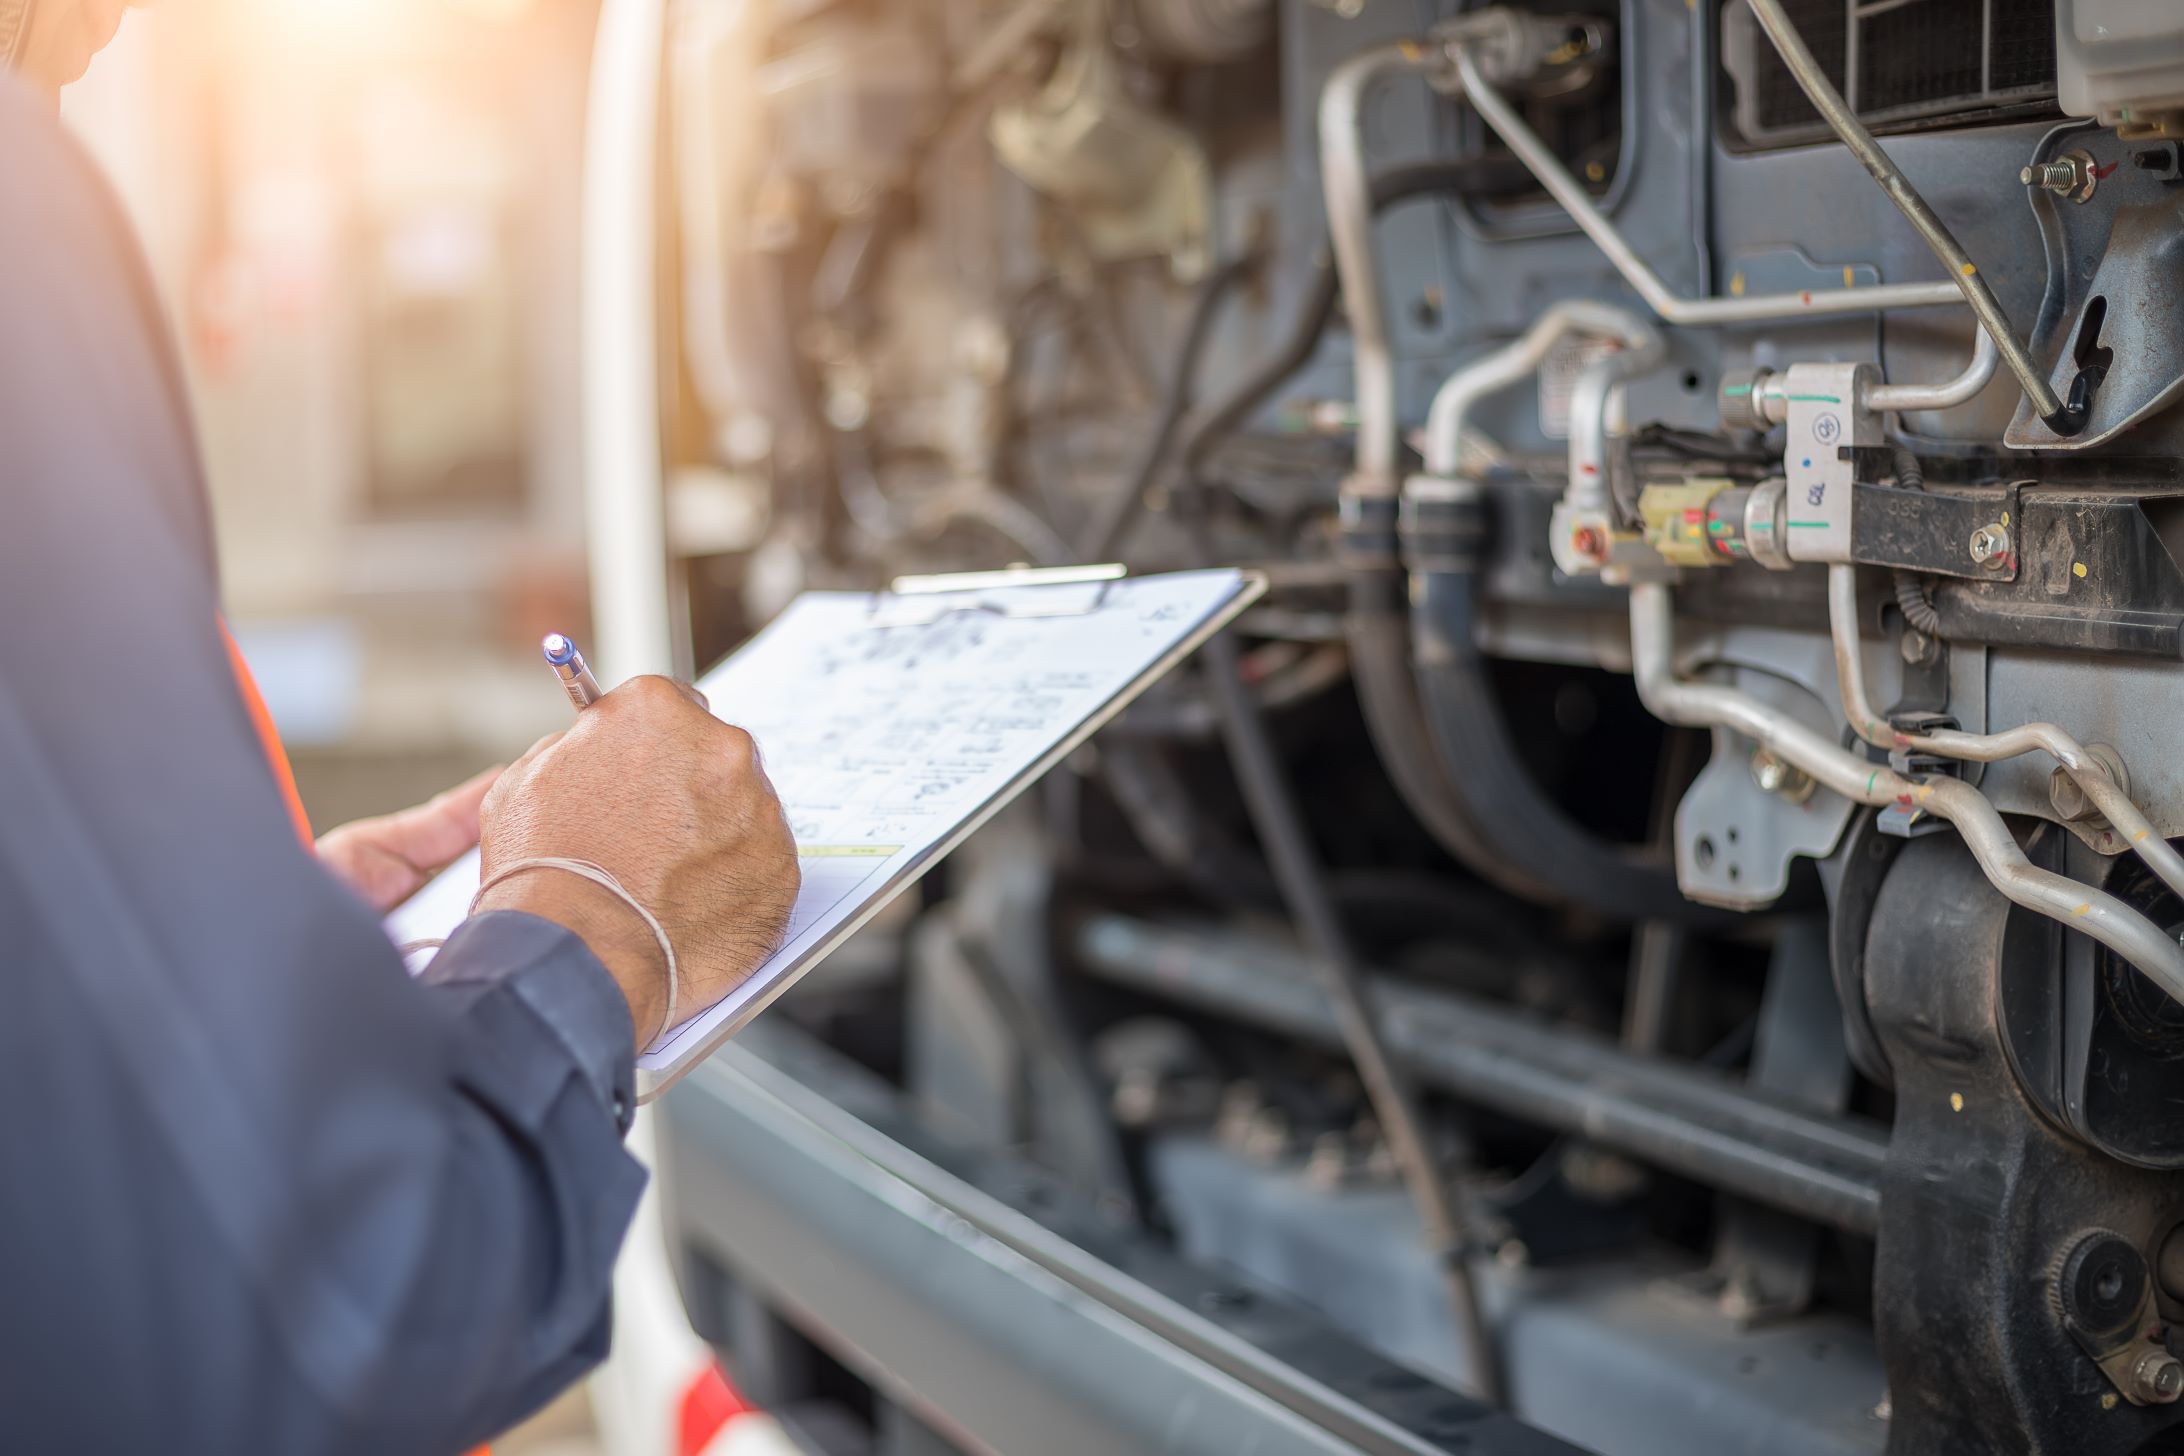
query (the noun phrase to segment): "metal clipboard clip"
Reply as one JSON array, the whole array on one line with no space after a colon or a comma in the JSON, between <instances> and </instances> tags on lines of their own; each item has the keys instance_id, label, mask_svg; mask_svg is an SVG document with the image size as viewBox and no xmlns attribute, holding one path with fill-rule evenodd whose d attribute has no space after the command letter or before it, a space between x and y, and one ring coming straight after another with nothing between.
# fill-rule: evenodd
<instances>
[{"instance_id":1,"label":"metal clipboard clip","mask_svg":"<svg viewBox=\"0 0 2184 1456\"><path fill-rule=\"evenodd\" d=\"M1013 567L1001 570L897 577L888 592L874 594L868 612L869 627L925 625L957 613L984 613L1014 619L1052 618L1090 615L1102 607L1112 586L1126 575L1126 568L1118 563L1051 568Z\"/></svg>"}]
</instances>

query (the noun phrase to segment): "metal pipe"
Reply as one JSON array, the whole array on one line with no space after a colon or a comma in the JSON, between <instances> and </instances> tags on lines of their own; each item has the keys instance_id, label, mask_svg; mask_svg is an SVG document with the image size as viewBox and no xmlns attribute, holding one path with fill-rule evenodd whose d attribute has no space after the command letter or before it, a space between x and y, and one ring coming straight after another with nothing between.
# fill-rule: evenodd
<instances>
[{"instance_id":1,"label":"metal pipe","mask_svg":"<svg viewBox=\"0 0 2184 1456\"><path fill-rule=\"evenodd\" d=\"M659 121L662 99L666 12L665 0L605 0L598 8L586 105L579 279L583 483L596 655L610 682L643 673L671 673L677 670L661 471L658 330ZM673 1434L668 1418L680 1383L707 1351L689 1324L669 1255L657 1176L648 1182L614 1275L611 1358L592 1375L588 1389L606 1449L625 1452L666 1450ZM654 1108L639 1108L626 1144L643 1165L655 1166Z\"/></svg>"},{"instance_id":2,"label":"metal pipe","mask_svg":"<svg viewBox=\"0 0 2184 1456\"><path fill-rule=\"evenodd\" d=\"M586 522L597 657L610 678L675 671L659 436L656 263L657 141L664 0L613 0L600 8L586 125L580 286Z\"/></svg>"},{"instance_id":3,"label":"metal pipe","mask_svg":"<svg viewBox=\"0 0 2184 1456\"><path fill-rule=\"evenodd\" d=\"M1554 303L1519 339L1454 371L1437 391L1428 414L1424 453L1427 474L1449 478L1460 474L1461 440L1469 412L1481 399L1518 384L1536 372L1556 344L1570 333L1584 333L1613 339L1631 351L1651 350L1657 359L1661 345L1656 331L1629 310L1610 304L1574 299ZM1573 402L1572 456L1574 460L1577 411Z\"/></svg>"},{"instance_id":4,"label":"metal pipe","mask_svg":"<svg viewBox=\"0 0 2184 1456\"><path fill-rule=\"evenodd\" d=\"M1609 436L1625 427L1623 408L1626 384L1657 366L1664 353L1659 337L1646 329L1644 341L1635 347L1621 348L1583 367L1573 386L1569 418L1568 475L1563 502L1574 517L1589 515L1605 517L1611 511Z\"/></svg>"},{"instance_id":5,"label":"metal pipe","mask_svg":"<svg viewBox=\"0 0 2184 1456\"><path fill-rule=\"evenodd\" d=\"M1845 104L1777 0L1748 0L1752 13L1808 99L1929 246L2001 354L2035 411L2059 434L2075 434L2084 422L2080 416L2074 429L2046 377L2019 342L2008 317L1972 260L1935 212Z\"/></svg>"},{"instance_id":6,"label":"metal pipe","mask_svg":"<svg viewBox=\"0 0 2184 1456\"><path fill-rule=\"evenodd\" d=\"M1371 184L1366 170L1361 111L1368 89L1381 77L1398 72L1421 73L1445 64L1436 52L1408 40L1363 52L1337 66L1322 90L1318 108L1321 173L1331 241L1352 337L1357 418L1357 472L1384 494L1395 492L1398 437L1395 372L1373 247Z\"/></svg>"},{"instance_id":7,"label":"metal pipe","mask_svg":"<svg viewBox=\"0 0 2184 1456\"><path fill-rule=\"evenodd\" d=\"M1459 44L1450 50L1464 96L1662 320L1679 326L1705 326L1937 306L1963 302L1961 292L1951 283L1884 284L1872 287L1721 298L1687 299L1677 296L1632 248L1550 149L1482 74L1470 51Z\"/></svg>"},{"instance_id":8,"label":"metal pipe","mask_svg":"<svg viewBox=\"0 0 2184 1456\"><path fill-rule=\"evenodd\" d=\"M1955 824L1990 879L2013 903L2084 933L2106 945L2156 983L2170 997L2184 1003L2184 952L2176 940L2118 899L2068 877L2034 868L1990 801L1961 779L1936 775L1921 783L1918 797L1923 806Z\"/></svg>"},{"instance_id":9,"label":"metal pipe","mask_svg":"<svg viewBox=\"0 0 2184 1456\"><path fill-rule=\"evenodd\" d=\"M1868 389L1865 399L1867 407L1876 412L1906 412L1947 409L1966 403L1982 391L1993 378L2000 354L1993 337L1983 329L1977 334L1973 356L1964 370L1952 379L1930 384L1881 384Z\"/></svg>"},{"instance_id":10,"label":"metal pipe","mask_svg":"<svg viewBox=\"0 0 2184 1456\"><path fill-rule=\"evenodd\" d=\"M2184 949L2147 919L2111 895L2032 865L1990 801L1964 782L1941 774L1916 781L1856 756L1783 713L1731 688L1678 680L1673 673L1673 620L1669 589L1661 583L1634 583L1630 589L1633 674L1642 703L1662 721L1693 727L1727 726L1807 772L1823 785L1859 803L1875 806L1900 804L1932 813L1956 825L1990 882L2013 903L2082 932L2111 948L2177 999L2184 1002Z\"/></svg>"},{"instance_id":11,"label":"metal pipe","mask_svg":"<svg viewBox=\"0 0 2184 1456\"><path fill-rule=\"evenodd\" d=\"M1663 722L1692 727L1726 727L1805 770L1826 788L1862 804L1888 804L1917 787L1885 766L1872 765L1841 748L1831 736L1820 735L1788 715L1732 688L1677 679L1673 672L1673 625L1669 589L1660 583L1640 582L1630 588L1631 638L1634 681L1644 706Z\"/></svg>"},{"instance_id":12,"label":"metal pipe","mask_svg":"<svg viewBox=\"0 0 2184 1456\"><path fill-rule=\"evenodd\" d=\"M1991 763L2042 750L2054 758L2128 845L2171 890L2184 897L2184 857L2160 834L2108 772L2074 737L2053 723L2035 722L1984 735L1949 729L1914 734L1897 729L1873 710L1865 684L1859 642L1856 567L1835 564L1829 568L1829 617L1839 683L1846 717L1862 739L1884 749L1923 752L1954 759Z\"/></svg>"},{"instance_id":13,"label":"metal pipe","mask_svg":"<svg viewBox=\"0 0 2184 1456\"><path fill-rule=\"evenodd\" d=\"M1868 1235L1877 1229L1887 1130L1865 1119L1831 1115L1777 1101L1697 1066L1632 1052L1589 1032L1544 1023L1536 1016L1484 999L1376 975L1373 995L1389 1047L1424 1081L1480 1106L1632 1155L1672 1172L1837 1227ZM1085 922L1074 939L1078 960L1092 974L1159 996L1242 1018L1281 1034L1331 1047L1340 1044L1332 1009L1315 988L1302 950L1290 943L1213 927L1194 930L1105 913Z\"/></svg>"}]
</instances>

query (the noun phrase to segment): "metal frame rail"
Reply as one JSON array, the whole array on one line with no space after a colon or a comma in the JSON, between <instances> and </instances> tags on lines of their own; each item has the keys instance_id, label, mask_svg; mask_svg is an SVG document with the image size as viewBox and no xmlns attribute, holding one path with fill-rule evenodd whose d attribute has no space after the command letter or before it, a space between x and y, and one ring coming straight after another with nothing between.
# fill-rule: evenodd
<instances>
[{"instance_id":1,"label":"metal frame rail","mask_svg":"<svg viewBox=\"0 0 2184 1456\"><path fill-rule=\"evenodd\" d=\"M1066 1456L1335 1453L1463 1453L1467 1456L1574 1456L1576 1449L1367 1350L1303 1309L1185 1261L1141 1231L1112 1222L1022 1160L947 1146L919 1124L894 1089L777 1016L752 1028L662 1101L662 1179L672 1247L712 1262L876 1388L966 1450Z\"/></svg>"},{"instance_id":2,"label":"metal frame rail","mask_svg":"<svg viewBox=\"0 0 2184 1456\"><path fill-rule=\"evenodd\" d=\"M1633 1053L1601 1037L1549 1024L1504 1005L1381 976L1373 993L1390 1049L1426 1084L1513 1117L1574 1134L1696 1180L1854 1233L1871 1234L1878 1230L1887 1129L1869 1119L1815 1113L1692 1065ZM1333 1012L1317 989L1300 949L1274 938L1099 914L1081 925L1074 941L1079 965L1101 978L1328 1046L1339 1045Z\"/></svg>"}]
</instances>

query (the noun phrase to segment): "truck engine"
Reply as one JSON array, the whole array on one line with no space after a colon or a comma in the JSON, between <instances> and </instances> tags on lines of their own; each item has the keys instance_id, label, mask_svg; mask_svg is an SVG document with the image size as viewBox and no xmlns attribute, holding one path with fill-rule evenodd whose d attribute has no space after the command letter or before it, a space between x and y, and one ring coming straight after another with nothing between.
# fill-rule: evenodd
<instances>
[{"instance_id":1,"label":"truck engine","mask_svg":"<svg viewBox=\"0 0 2184 1456\"><path fill-rule=\"evenodd\" d=\"M664 1211L685 1305L739 1383L826 1452L2140 1453L2184 1446L2184 754L2184 9L2144 0L668 0L644 42L645 271L655 451L678 642L704 665L807 587L877 588L902 575L1119 560L1137 573L1224 563L1264 572L1268 594L662 1105Z\"/></svg>"}]
</instances>

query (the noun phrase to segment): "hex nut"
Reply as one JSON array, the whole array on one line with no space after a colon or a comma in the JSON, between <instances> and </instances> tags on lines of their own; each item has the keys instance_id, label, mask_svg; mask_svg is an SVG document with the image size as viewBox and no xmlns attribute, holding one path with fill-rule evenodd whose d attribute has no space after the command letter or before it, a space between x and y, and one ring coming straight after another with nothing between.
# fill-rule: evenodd
<instances>
[{"instance_id":1,"label":"hex nut","mask_svg":"<svg viewBox=\"0 0 2184 1456\"><path fill-rule=\"evenodd\" d=\"M2073 149L2050 161L2025 167L2020 172L2020 183L2046 191L2075 203L2083 203L2091 199L2097 189L2100 173L2096 158L2082 149Z\"/></svg>"},{"instance_id":2,"label":"hex nut","mask_svg":"<svg viewBox=\"0 0 2184 1456\"><path fill-rule=\"evenodd\" d=\"M2051 772L2050 789L2051 806L2063 822L2079 824L2102 821L2104 816L2076 779L2064 767L2058 766ZM2116 751L2107 745L2097 743L2086 746L2086 755L2121 790L2128 794L2128 772Z\"/></svg>"},{"instance_id":3,"label":"hex nut","mask_svg":"<svg viewBox=\"0 0 2184 1456\"><path fill-rule=\"evenodd\" d=\"M2051 805L2060 819L2067 823L2082 823L2100 816L2081 786L2059 764L2051 773L2050 793Z\"/></svg>"},{"instance_id":4,"label":"hex nut","mask_svg":"<svg viewBox=\"0 0 2184 1456\"><path fill-rule=\"evenodd\" d=\"M1990 570L2002 570L2007 563L2010 547L2010 539L2007 527L1999 523L1993 523L1980 527L1972 533L1968 545L1969 558L1976 564Z\"/></svg>"}]
</instances>

